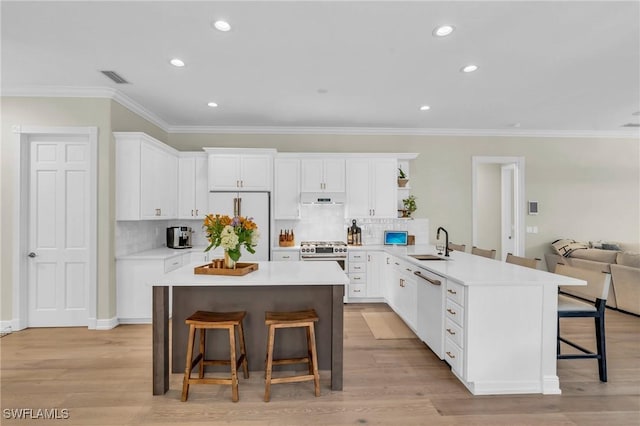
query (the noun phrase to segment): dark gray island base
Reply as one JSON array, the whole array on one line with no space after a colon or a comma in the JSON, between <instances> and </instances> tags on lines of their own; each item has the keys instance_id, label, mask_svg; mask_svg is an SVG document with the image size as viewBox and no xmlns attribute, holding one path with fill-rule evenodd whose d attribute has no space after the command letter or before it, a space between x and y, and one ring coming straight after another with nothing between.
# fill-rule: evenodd
<instances>
[{"instance_id":1,"label":"dark gray island base","mask_svg":"<svg viewBox=\"0 0 640 426\"><path fill-rule=\"evenodd\" d=\"M172 373L184 373L188 330L184 320L197 310L214 311L247 311L244 326L249 369L263 375L266 350L267 329L264 323L265 311L292 311L314 308L320 319L316 325L316 338L320 370L331 370L331 390L343 390L343 303L344 285L252 285L237 277L237 284L220 286L212 285L188 285L172 286L173 298L171 355L172 353ZM169 333L168 286L153 286L153 395L163 395L169 388ZM303 330L280 330L276 335L275 357L306 355L306 336ZM211 332L207 333L207 358L228 358L229 350L226 332Z\"/></svg>"}]
</instances>

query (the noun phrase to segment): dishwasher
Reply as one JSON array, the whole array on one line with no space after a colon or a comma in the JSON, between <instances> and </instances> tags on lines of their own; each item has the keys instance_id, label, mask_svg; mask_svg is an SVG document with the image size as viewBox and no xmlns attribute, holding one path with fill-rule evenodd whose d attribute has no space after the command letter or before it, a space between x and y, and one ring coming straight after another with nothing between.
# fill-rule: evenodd
<instances>
[{"instance_id":1,"label":"dishwasher","mask_svg":"<svg viewBox=\"0 0 640 426\"><path fill-rule=\"evenodd\" d=\"M440 359L443 359L444 352L444 308L445 298L446 278L420 267L416 267L414 273L417 278L418 312L417 335Z\"/></svg>"}]
</instances>

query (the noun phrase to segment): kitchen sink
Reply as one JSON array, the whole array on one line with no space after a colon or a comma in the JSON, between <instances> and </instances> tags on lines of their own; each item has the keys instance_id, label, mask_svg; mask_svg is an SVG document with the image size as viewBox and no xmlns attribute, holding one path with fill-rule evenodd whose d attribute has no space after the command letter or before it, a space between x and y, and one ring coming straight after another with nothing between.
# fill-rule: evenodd
<instances>
[{"instance_id":1,"label":"kitchen sink","mask_svg":"<svg viewBox=\"0 0 640 426\"><path fill-rule=\"evenodd\" d=\"M408 255L418 260L425 261L439 260L443 261L448 259L435 255L429 254L418 254L414 255Z\"/></svg>"}]
</instances>

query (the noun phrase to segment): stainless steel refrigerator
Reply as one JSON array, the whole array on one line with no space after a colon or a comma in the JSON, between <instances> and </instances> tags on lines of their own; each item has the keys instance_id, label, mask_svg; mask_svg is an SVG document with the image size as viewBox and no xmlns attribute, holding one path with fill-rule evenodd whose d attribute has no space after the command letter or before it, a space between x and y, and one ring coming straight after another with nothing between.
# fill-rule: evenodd
<instances>
[{"instance_id":1,"label":"stainless steel refrigerator","mask_svg":"<svg viewBox=\"0 0 640 426\"><path fill-rule=\"evenodd\" d=\"M260 237L258 244L255 248L255 254L249 253L246 249L242 248L240 262L255 261L270 261L270 243L271 239L270 234L270 192L209 192L208 208L210 213L215 214L227 215L231 217L238 216L243 216L251 218L257 224Z\"/></svg>"}]
</instances>

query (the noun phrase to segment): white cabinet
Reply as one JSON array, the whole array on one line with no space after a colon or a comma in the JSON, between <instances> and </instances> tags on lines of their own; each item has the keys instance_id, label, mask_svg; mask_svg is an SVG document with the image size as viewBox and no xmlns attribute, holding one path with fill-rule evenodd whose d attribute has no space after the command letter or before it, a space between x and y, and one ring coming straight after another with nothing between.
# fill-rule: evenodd
<instances>
[{"instance_id":1,"label":"white cabinet","mask_svg":"<svg viewBox=\"0 0 640 426\"><path fill-rule=\"evenodd\" d=\"M254 154L232 154L210 153L214 149L204 149L209 153L208 174L210 191L225 191L229 190L240 191L270 191L272 187L272 167L273 157L270 155Z\"/></svg>"},{"instance_id":2,"label":"white cabinet","mask_svg":"<svg viewBox=\"0 0 640 426\"><path fill-rule=\"evenodd\" d=\"M208 170L207 157L205 153L180 153L178 164L178 218L183 219L203 219L208 213L208 187L207 189Z\"/></svg>"},{"instance_id":3,"label":"white cabinet","mask_svg":"<svg viewBox=\"0 0 640 426\"><path fill-rule=\"evenodd\" d=\"M300 159L276 158L274 161L274 212L276 220L287 219L300 219Z\"/></svg>"},{"instance_id":4,"label":"white cabinet","mask_svg":"<svg viewBox=\"0 0 640 426\"><path fill-rule=\"evenodd\" d=\"M347 294L349 302L377 302L383 300L382 281L380 276L383 269L384 257L383 252L377 251L368 251L354 250L349 252L348 259L348 274L350 281Z\"/></svg>"},{"instance_id":5,"label":"white cabinet","mask_svg":"<svg viewBox=\"0 0 640 426\"><path fill-rule=\"evenodd\" d=\"M272 251L273 261L299 261L299 249L273 249Z\"/></svg>"},{"instance_id":6,"label":"white cabinet","mask_svg":"<svg viewBox=\"0 0 640 426\"><path fill-rule=\"evenodd\" d=\"M301 192L345 192L345 160L335 158L319 159L316 158L312 159L301 159Z\"/></svg>"},{"instance_id":7,"label":"white cabinet","mask_svg":"<svg viewBox=\"0 0 640 426\"><path fill-rule=\"evenodd\" d=\"M346 163L346 184L348 216L354 217L397 218L397 172L397 162L394 158L371 159L363 158L361 159L349 159Z\"/></svg>"},{"instance_id":8,"label":"white cabinet","mask_svg":"<svg viewBox=\"0 0 640 426\"><path fill-rule=\"evenodd\" d=\"M417 283L414 274L413 266L409 263L393 257L391 259L391 275L390 279L386 284L388 287L388 303L392 308L414 332L416 331L418 306L417 297Z\"/></svg>"},{"instance_id":9,"label":"white cabinet","mask_svg":"<svg viewBox=\"0 0 640 426\"><path fill-rule=\"evenodd\" d=\"M137 132L114 132L116 147L116 220L126 220L173 219L177 217L177 204L178 166L177 151L170 147L143 133Z\"/></svg>"},{"instance_id":10,"label":"white cabinet","mask_svg":"<svg viewBox=\"0 0 640 426\"><path fill-rule=\"evenodd\" d=\"M465 326L464 317L465 295L465 287L450 280L446 284L445 322L444 333L445 337L444 360L449 364L454 372L460 377L464 377L464 351L465 347L464 340Z\"/></svg>"}]
</instances>

